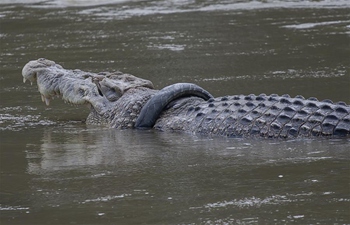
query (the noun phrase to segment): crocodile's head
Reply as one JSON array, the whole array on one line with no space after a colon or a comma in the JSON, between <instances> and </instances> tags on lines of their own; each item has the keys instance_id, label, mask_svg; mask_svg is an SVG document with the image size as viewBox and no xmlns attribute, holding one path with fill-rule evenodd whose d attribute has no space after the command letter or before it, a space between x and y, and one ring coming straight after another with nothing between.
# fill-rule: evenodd
<instances>
[{"instance_id":1,"label":"crocodile's head","mask_svg":"<svg viewBox=\"0 0 350 225\"><path fill-rule=\"evenodd\" d=\"M39 59L28 62L24 67L22 71L23 81L29 80L32 83L37 81L38 89L41 95L42 101L48 105L50 104L50 100L59 95L65 101L77 105L88 105L90 109L90 114L88 117L87 123L94 124L100 124L108 118L108 113L113 113L120 103L119 100L128 92L139 88L148 89L153 89L153 85L151 81L142 79L129 74L124 74L120 72L116 72L112 73L106 72L96 74L94 73L84 72L80 70L67 70L55 62L45 59Z\"/></svg>"}]
</instances>

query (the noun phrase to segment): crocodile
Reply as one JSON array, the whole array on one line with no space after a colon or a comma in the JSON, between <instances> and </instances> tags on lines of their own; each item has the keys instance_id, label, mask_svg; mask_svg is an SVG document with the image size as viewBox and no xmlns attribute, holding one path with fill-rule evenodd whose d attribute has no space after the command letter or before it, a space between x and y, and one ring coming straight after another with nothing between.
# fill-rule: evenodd
<instances>
[{"instance_id":1,"label":"crocodile","mask_svg":"<svg viewBox=\"0 0 350 225\"><path fill-rule=\"evenodd\" d=\"M178 131L201 135L235 137L291 138L320 136L335 138L350 138L350 106L344 102L334 103L330 100L320 101L313 97L306 99L301 96L290 97L289 95L266 94L234 95L214 98L208 91L192 83L179 83L168 86L160 90L155 90L152 82L120 71L96 73L65 69L60 65L50 60L41 58L37 60L29 61L22 69L23 81L36 82L43 102L49 105L52 99L59 96L66 102L78 105L87 105L90 111L85 123L92 125L101 125L113 128L124 129L128 128L141 129L155 129L163 131Z\"/></svg>"}]
</instances>

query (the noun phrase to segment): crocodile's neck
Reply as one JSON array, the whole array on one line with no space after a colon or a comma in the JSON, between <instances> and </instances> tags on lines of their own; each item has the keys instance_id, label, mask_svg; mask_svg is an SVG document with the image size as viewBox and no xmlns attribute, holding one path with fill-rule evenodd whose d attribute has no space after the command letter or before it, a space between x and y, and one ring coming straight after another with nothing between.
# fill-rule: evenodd
<instances>
[{"instance_id":1,"label":"crocodile's neck","mask_svg":"<svg viewBox=\"0 0 350 225\"><path fill-rule=\"evenodd\" d=\"M112 107L106 115L109 121L111 121L109 125L110 127L123 129L126 128L133 128L136 120L142 108L146 103L157 91L152 89L141 87L130 89L124 93L116 103L113 109Z\"/></svg>"}]
</instances>

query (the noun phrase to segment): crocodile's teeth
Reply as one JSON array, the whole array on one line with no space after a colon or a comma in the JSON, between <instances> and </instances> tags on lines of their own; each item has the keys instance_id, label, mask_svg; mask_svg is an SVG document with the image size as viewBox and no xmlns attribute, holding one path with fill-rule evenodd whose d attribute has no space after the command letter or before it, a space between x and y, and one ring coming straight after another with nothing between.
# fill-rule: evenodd
<instances>
[{"instance_id":1,"label":"crocodile's teeth","mask_svg":"<svg viewBox=\"0 0 350 225\"><path fill-rule=\"evenodd\" d=\"M50 99L45 97L45 103L48 107L50 103Z\"/></svg>"},{"instance_id":2,"label":"crocodile's teeth","mask_svg":"<svg viewBox=\"0 0 350 225\"><path fill-rule=\"evenodd\" d=\"M26 82L26 78L23 77L23 83L25 83Z\"/></svg>"}]
</instances>

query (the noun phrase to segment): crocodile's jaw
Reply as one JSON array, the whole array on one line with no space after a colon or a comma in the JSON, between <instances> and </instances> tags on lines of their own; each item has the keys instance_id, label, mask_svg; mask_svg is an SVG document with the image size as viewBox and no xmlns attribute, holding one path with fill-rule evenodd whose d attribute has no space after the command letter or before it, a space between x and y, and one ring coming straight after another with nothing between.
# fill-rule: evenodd
<instances>
[{"instance_id":1,"label":"crocodile's jaw","mask_svg":"<svg viewBox=\"0 0 350 225\"><path fill-rule=\"evenodd\" d=\"M106 125L106 112L111 110L108 109L113 107L113 102L109 102L105 97L100 94L96 85L92 81L93 74L86 73L84 77L81 70L65 70L60 65L56 64L52 61L44 59L31 61L25 65L22 71L23 79L23 83L28 80L32 83L36 83L41 96L41 100L48 106L53 98L61 98L66 103L76 105L86 105L90 112L85 123L92 125Z\"/></svg>"},{"instance_id":2,"label":"crocodile's jaw","mask_svg":"<svg viewBox=\"0 0 350 225\"><path fill-rule=\"evenodd\" d=\"M66 70L59 65L52 61L44 59L40 59L38 60L31 61L25 65L22 71L23 81L29 80L32 83L36 82L43 101L48 105L50 104L50 100L55 97L61 97L65 102L77 105L91 104L96 110L100 110L98 103L103 101L103 96L100 95L96 86L92 81L92 76L95 74L85 73L79 70Z\"/></svg>"},{"instance_id":3,"label":"crocodile's jaw","mask_svg":"<svg viewBox=\"0 0 350 225\"><path fill-rule=\"evenodd\" d=\"M88 124L104 125L108 123L110 127L111 121L117 115L109 115L115 113L118 107L123 107L118 100L129 90L141 87L148 90L153 88L152 82L134 76L129 74L124 74L120 72L110 73L100 73L98 74L86 72L79 70L67 70L54 62L46 59L39 59L28 62L24 67L22 71L23 81L29 80L32 83L36 82L43 102L49 105L51 100L55 97L60 96L65 102L77 105L88 105L90 109L90 113L87 119Z\"/></svg>"}]
</instances>

